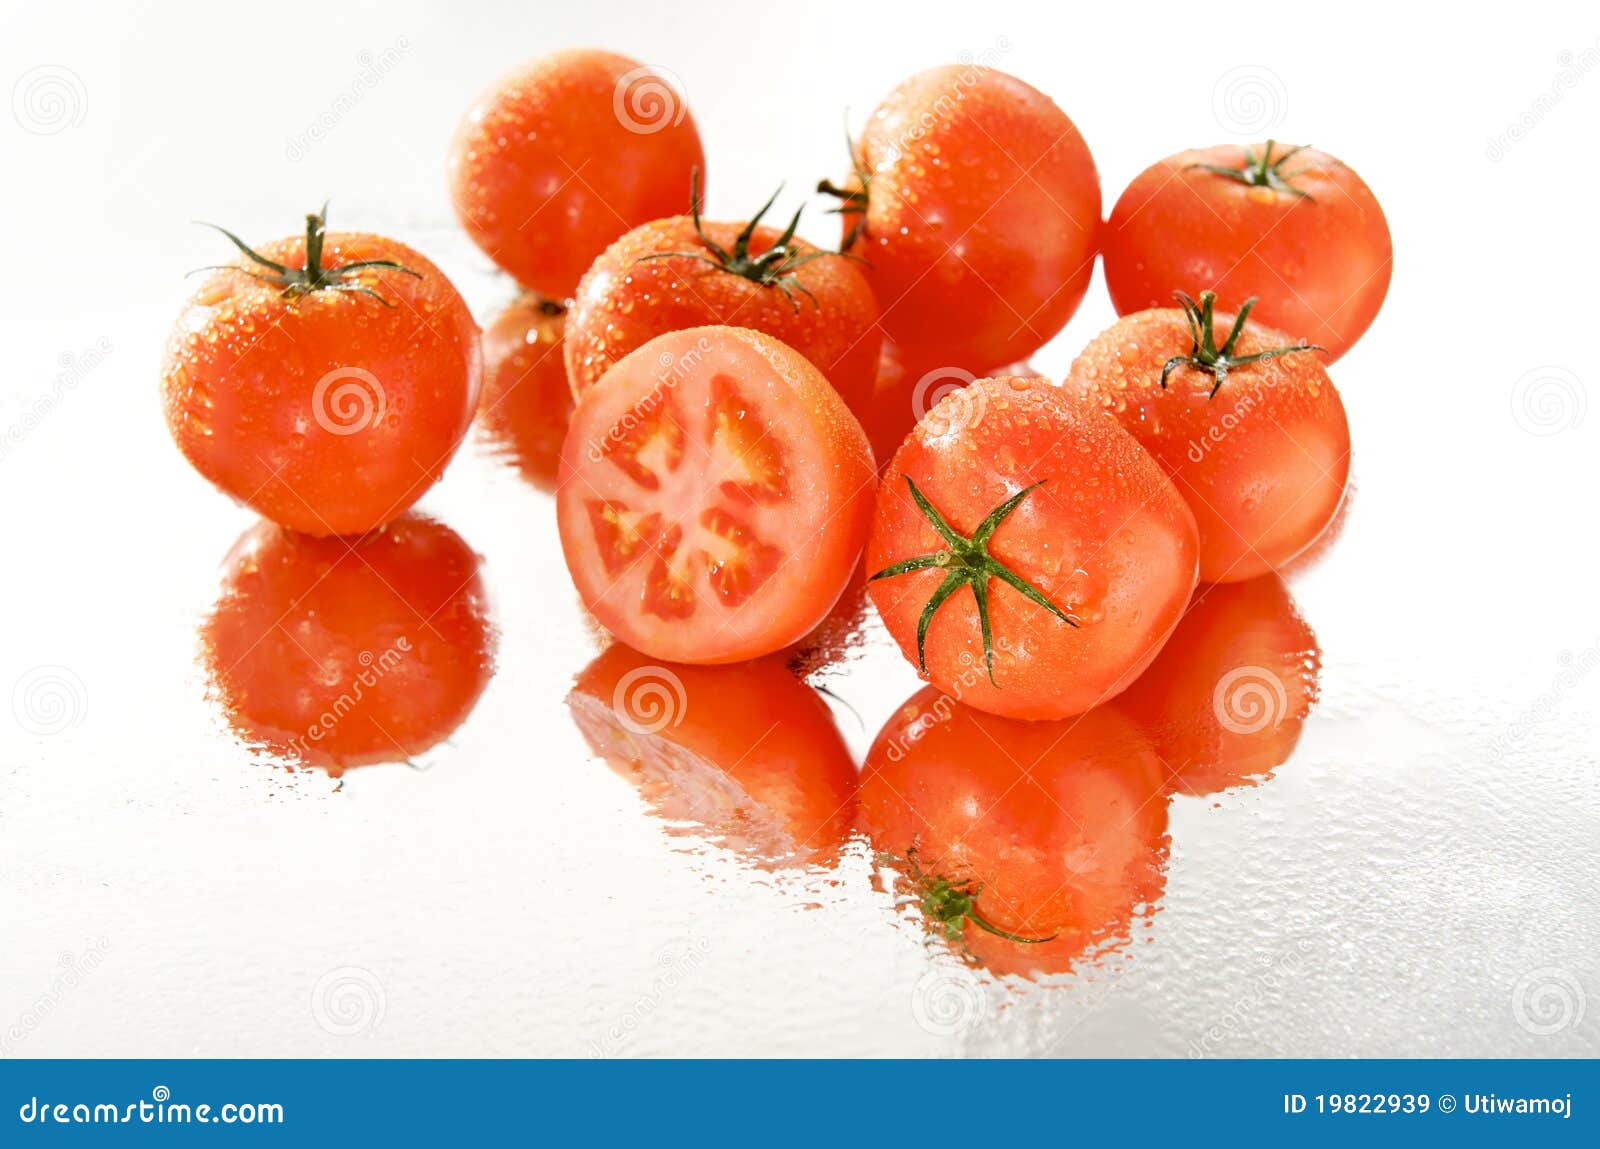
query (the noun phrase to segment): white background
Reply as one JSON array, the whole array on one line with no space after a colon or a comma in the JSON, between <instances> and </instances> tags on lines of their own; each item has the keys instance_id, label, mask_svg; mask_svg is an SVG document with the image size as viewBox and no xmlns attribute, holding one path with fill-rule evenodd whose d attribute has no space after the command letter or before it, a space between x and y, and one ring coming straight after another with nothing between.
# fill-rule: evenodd
<instances>
[{"instance_id":1,"label":"white background","mask_svg":"<svg viewBox=\"0 0 1600 1149\"><path fill-rule=\"evenodd\" d=\"M725 1053L1178 1053L1231 1017L1222 1055L1600 1053L1600 821L1592 716L1600 690L1594 494L1600 474L1595 339L1600 28L1593 5L1524 5L1492 18L1431 16L1401 5L1197 9L1194 5L304 4L17 5L0 8L0 226L3 230L0 509L6 529L0 694L44 666L68 667L75 682L65 729L41 736L0 708L0 1043L6 1055ZM1357 494L1340 546L1293 588L1325 648L1324 699L1294 760L1268 785L1212 801L1178 800L1166 899L1126 954L1050 987L990 986L954 1033L917 1023L916 996L942 968L854 864L837 884L756 877L726 857L672 846L626 786L586 758L559 699L590 650L557 555L549 503L470 450L424 504L486 555L502 638L502 667L478 711L427 771L364 770L345 789L249 760L209 710L194 659L194 623L215 596L218 561L251 518L195 478L166 440L155 395L160 346L192 269L227 255L201 217L259 239L295 231L304 212L331 195L334 227L381 230L420 247L453 275L482 322L512 293L453 226L442 163L454 122L503 68L562 45L603 45L671 70L681 81L708 150L710 216L739 218L786 179L780 211L843 165L842 116L856 124L899 78L936 63L983 57L1053 95L1090 142L1109 203L1142 167L1183 147L1266 136L1317 144L1356 167L1384 203L1396 244L1393 288L1374 329L1332 372L1351 414ZM858 666L834 684L874 728L915 682L878 633ZM1054 376L1113 315L1098 278L1083 309L1034 363ZM318 996L340 969L363 970L359 1025L331 1026ZM397 61L299 155L290 143L345 104L369 58ZM803 232L827 242L834 226L813 214ZM1529 1002L1564 1020L1545 1035Z\"/></svg>"}]
</instances>

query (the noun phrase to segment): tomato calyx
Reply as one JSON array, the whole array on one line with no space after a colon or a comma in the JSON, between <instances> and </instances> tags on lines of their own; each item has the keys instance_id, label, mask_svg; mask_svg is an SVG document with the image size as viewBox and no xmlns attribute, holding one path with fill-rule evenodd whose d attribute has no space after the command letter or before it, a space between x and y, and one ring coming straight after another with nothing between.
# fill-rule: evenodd
<instances>
[{"instance_id":1,"label":"tomato calyx","mask_svg":"<svg viewBox=\"0 0 1600 1149\"><path fill-rule=\"evenodd\" d=\"M1178 368L1184 366L1211 372L1215 378L1207 399L1213 399L1232 369L1298 352L1325 351L1322 346L1305 343L1268 349L1249 355L1237 356L1233 353L1251 311L1258 301L1257 297L1251 297L1244 302L1222 347L1216 347L1214 324L1215 292L1203 290L1198 303L1182 291L1175 293L1189 325L1192 341L1191 351L1186 355L1174 356L1164 364L1160 379L1161 388L1166 389L1169 375Z\"/></svg>"},{"instance_id":2,"label":"tomato calyx","mask_svg":"<svg viewBox=\"0 0 1600 1149\"><path fill-rule=\"evenodd\" d=\"M940 569L947 574L925 605L917 625L918 669L926 676L925 639L929 626L940 607L962 587L970 587L977 606L986 668L990 683L995 686L992 632L989 605L989 581L996 577L1036 604L1047 609L1074 629L1079 624L1039 589L990 553L987 547L995 531L1030 493L1045 483L1041 479L1014 494L992 509L970 537L956 531L918 488L908 474L904 476L916 505L947 545L946 549L896 562L870 576L869 582L921 570Z\"/></svg>"},{"instance_id":3,"label":"tomato calyx","mask_svg":"<svg viewBox=\"0 0 1600 1149\"><path fill-rule=\"evenodd\" d=\"M1274 191L1309 200L1315 198L1304 190L1293 186L1288 181L1300 172L1283 172L1282 167L1289 159L1304 149L1304 145L1292 147L1273 161L1272 156L1275 140L1269 140L1259 155L1246 148L1244 165L1237 167L1199 163L1189 164L1188 168L1198 168L1252 187L1266 187Z\"/></svg>"},{"instance_id":4,"label":"tomato calyx","mask_svg":"<svg viewBox=\"0 0 1600 1149\"><path fill-rule=\"evenodd\" d=\"M869 199L869 190L871 175L863 166L849 137L847 128L845 141L851 158L852 171L858 187L854 189L839 187L826 178L819 181L816 187L817 193L832 196L840 201L839 206L828 209L829 214L849 215L855 217L850 230L840 244L840 252L845 253L853 246L865 228Z\"/></svg>"},{"instance_id":5,"label":"tomato calyx","mask_svg":"<svg viewBox=\"0 0 1600 1149\"><path fill-rule=\"evenodd\" d=\"M801 293L820 309L820 303L794 272L816 259L838 256L842 253L819 250L802 253L792 245L804 205L798 209L786 228L772 246L758 255L751 255L749 248L756 228L783 189L781 185L738 234L731 252L719 245L705 233L702 222L699 172L696 168L692 175L691 214L694 230L710 255L697 252L659 252L641 257L638 262L671 258L686 258L709 264L721 271L739 276L764 287L774 287L782 291L796 312L800 307L795 292Z\"/></svg>"},{"instance_id":6,"label":"tomato calyx","mask_svg":"<svg viewBox=\"0 0 1600 1149\"><path fill-rule=\"evenodd\" d=\"M954 880L926 873L920 866L915 840L904 857L907 875L914 888L917 901L923 914L934 923L947 940L961 942L966 922L970 922L988 933L1019 944L1039 944L1053 940L1057 934L1040 937L1030 937L1002 929L984 916L975 904L984 886L972 879Z\"/></svg>"},{"instance_id":7,"label":"tomato calyx","mask_svg":"<svg viewBox=\"0 0 1600 1149\"><path fill-rule=\"evenodd\" d=\"M368 295L391 309L395 305L357 278L350 278L353 273L378 269L392 270L421 279L421 273L392 260L366 260L349 263L336 268L324 267L322 263L327 207L326 201L319 212L306 215L305 265L301 268L293 268L262 256L231 231L214 224L204 223L229 239L243 255L267 271L260 272L230 265L202 268L197 270L235 270L250 277L279 287L284 298L297 298L320 290Z\"/></svg>"}]
</instances>

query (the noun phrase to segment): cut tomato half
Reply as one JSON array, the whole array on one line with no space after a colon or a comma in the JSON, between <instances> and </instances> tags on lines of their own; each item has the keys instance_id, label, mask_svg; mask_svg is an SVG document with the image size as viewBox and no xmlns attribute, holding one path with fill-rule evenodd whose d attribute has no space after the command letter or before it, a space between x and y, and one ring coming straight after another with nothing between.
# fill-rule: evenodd
<instances>
[{"instance_id":1,"label":"cut tomato half","mask_svg":"<svg viewBox=\"0 0 1600 1149\"><path fill-rule=\"evenodd\" d=\"M690 663L722 663L759 657L797 641L825 617L846 584L866 540L874 495L874 465L865 434L838 394L808 360L777 340L739 327L704 327L662 334L618 362L580 401L563 448L557 509L565 559L584 603L613 635L655 657Z\"/></svg>"}]
</instances>

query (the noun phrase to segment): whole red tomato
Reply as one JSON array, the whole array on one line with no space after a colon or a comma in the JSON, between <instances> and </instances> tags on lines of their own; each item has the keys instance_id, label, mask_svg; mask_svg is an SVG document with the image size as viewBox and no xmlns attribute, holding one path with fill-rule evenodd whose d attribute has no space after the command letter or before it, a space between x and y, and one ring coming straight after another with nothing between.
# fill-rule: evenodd
<instances>
[{"instance_id":1,"label":"whole red tomato","mask_svg":"<svg viewBox=\"0 0 1600 1149\"><path fill-rule=\"evenodd\" d=\"M1079 403L1046 379L982 379L947 395L920 421L890 462L880 487L867 557L871 596L891 635L929 680L973 706L1020 719L1064 718L1085 711L1123 690L1154 657L1184 610L1195 584L1197 544L1194 517L1155 461L1108 415Z\"/></svg>"},{"instance_id":2,"label":"whole red tomato","mask_svg":"<svg viewBox=\"0 0 1600 1149\"><path fill-rule=\"evenodd\" d=\"M227 494L280 524L314 535L358 534L388 523L406 511L437 481L465 434L477 404L481 370L479 331L465 303L445 276L422 255L394 241L363 233L325 233L323 214L308 215L306 237L276 241L254 250L226 231L243 256L239 264L215 269L187 304L168 343L161 379L166 422L179 448L197 470Z\"/></svg>"},{"instance_id":3,"label":"whole red tomato","mask_svg":"<svg viewBox=\"0 0 1600 1149\"><path fill-rule=\"evenodd\" d=\"M1343 355L1366 331L1381 307L1391 279L1392 247L1387 221L1375 196L1354 170L1322 151L1270 142L1252 147L1226 145L1177 153L1143 171L1117 200L1103 237L1106 282L1119 315L1170 306L1174 291L1210 290L1236 305L1251 297L1259 298L1258 319L1266 325L1325 348L1329 363Z\"/></svg>"},{"instance_id":4,"label":"whole red tomato","mask_svg":"<svg viewBox=\"0 0 1600 1149\"><path fill-rule=\"evenodd\" d=\"M1198 303L1182 297L1183 309L1152 310L1125 317L1093 340L1071 367L1067 387L1113 414L1169 474L1194 512L1200 535L1200 579L1204 582L1240 581L1284 568L1315 541L1337 514L1349 477L1350 436L1342 401L1319 360L1320 351L1296 343L1285 334L1251 324L1250 300L1237 316L1214 313L1214 297L1206 291Z\"/></svg>"},{"instance_id":5,"label":"whole red tomato","mask_svg":"<svg viewBox=\"0 0 1600 1149\"><path fill-rule=\"evenodd\" d=\"M1053 337L1072 316L1088 288L1095 258L1102 203L1095 164L1076 126L1048 97L1015 77L975 64L929 69L903 82L874 110L854 147L854 177L841 189L824 181L820 189L843 197L844 250L861 258L882 314L882 325L917 374L933 366L989 367L1024 359Z\"/></svg>"},{"instance_id":6,"label":"whole red tomato","mask_svg":"<svg viewBox=\"0 0 1600 1149\"><path fill-rule=\"evenodd\" d=\"M635 226L679 211L692 174L706 165L695 122L667 75L624 56L596 50L567 50L542 57L500 78L472 107L457 130L449 158L449 183L456 213L475 244L527 288L553 299L570 298L586 268L613 240Z\"/></svg>"},{"instance_id":7,"label":"whole red tomato","mask_svg":"<svg viewBox=\"0 0 1600 1149\"><path fill-rule=\"evenodd\" d=\"M581 396L617 362L642 344L670 330L726 324L766 333L806 356L858 414L872 394L881 339L873 293L857 263L840 255L820 250L794 235L799 212L785 231L759 224L771 202L745 223L702 222L696 188L691 215L656 220L627 233L603 253L582 278L568 320L564 355L574 394Z\"/></svg>"},{"instance_id":8,"label":"whole red tomato","mask_svg":"<svg viewBox=\"0 0 1600 1149\"><path fill-rule=\"evenodd\" d=\"M201 629L203 662L228 724L244 739L292 762L321 768L336 777L352 766L412 760L451 734L471 712L491 676L494 644L478 556L450 528L423 518L408 516L356 540L312 537L263 521L242 535L226 558L223 593Z\"/></svg>"}]
</instances>

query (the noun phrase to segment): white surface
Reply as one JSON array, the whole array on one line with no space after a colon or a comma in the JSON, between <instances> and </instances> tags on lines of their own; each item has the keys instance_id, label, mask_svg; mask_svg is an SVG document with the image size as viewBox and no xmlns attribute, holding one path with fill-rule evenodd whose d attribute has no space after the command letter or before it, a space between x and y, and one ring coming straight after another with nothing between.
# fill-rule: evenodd
<instances>
[{"instance_id":1,"label":"white surface","mask_svg":"<svg viewBox=\"0 0 1600 1149\"><path fill-rule=\"evenodd\" d=\"M1023 1053L1180 1054L1231 1018L1222 1054L1600 1054L1600 800L1593 715L1600 690L1594 491L1600 477L1593 279L1600 57L1592 6L1565 4L1503 20L1434 20L1393 4L1303 15L1283 4L1195 19L1193 6L921 5L913 17L879 6L628 5L23 5L7 1L0 27L0 84L48 75L68 102L0 116L6 367L0 382L0 480L5 537L0 695L48 665L70 669L66 729L41 737L0 709L0 1048L6 1055ZM425 771L361 770L344 787L251 762L203 701L193 624L216 595L217 562L251 520L193 475L167 441L155 396L158 353L191 268L217 259L217 239L187 221L217 218L247 236L280 235L329 194L335 225L394 233L440 261L484 320L510 295L449 218L441 161L452 126L475 92L508 64L563 45L599 43L669 68L682 79L710 156L709 215L738 215L787 178L789 208L818 176L839 171L841 111L860 119L893 83L920 67L982 53L1052 94L1086 134L1111 201L1141 167L1181 147L1267 135L1313 142L1354 164L1383 201L1397 245L1393 289L1375 328L1332 372L1351 414L1358 493L1343 540L1293 591L1324 646L1323 698L1296 756L1270 784L1215 801L1177 800L1166 898L1128 951L1052 986L987 987L971 1023L946 1036L918 1026L912 1000L945 970L853 862L836 885L758 876L727 858L675 848L625 785L587 757L559 699L590 652L554 542L550 502L469 450L423 504L485 554L501 632L501 669L474 715ZM832 683L874 729L915 682L879 631L866 660ZM1112 314L1099 280L1071 326L1034 362L1055 376ZM390 67L297 159L291 143L358 83L359 54L398 50ZM345 967L360 969L354 1034L315 1010ZM1555 1033L1515 1008L1554 985Z\"/></svg>"}]
</instances>

